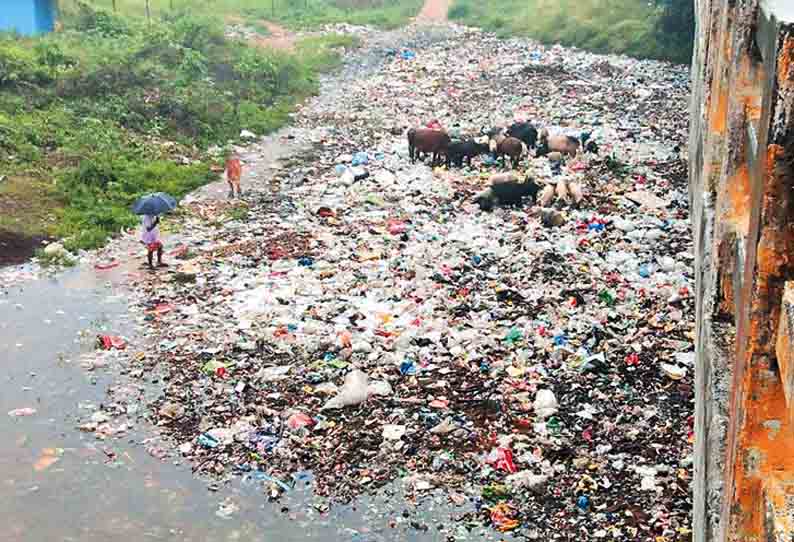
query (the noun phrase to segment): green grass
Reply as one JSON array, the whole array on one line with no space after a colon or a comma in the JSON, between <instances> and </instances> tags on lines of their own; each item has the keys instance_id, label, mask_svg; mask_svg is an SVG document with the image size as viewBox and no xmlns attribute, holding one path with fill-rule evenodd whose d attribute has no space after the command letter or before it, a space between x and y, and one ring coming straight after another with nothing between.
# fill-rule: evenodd
<instances>
[{"instance_id":1,"label":"green grass","mask_svg":"<svg viewBox=\"0 0 794 542\"><path fill-rule=\"evenodd\" d=\"M248 206L244 205L239 205L234 207L233 207L227 212L228 216L231 220L242 221L246 219L249 215L249 210Z\"/></svg>"},{"instance_id":2,"label":"green grass","mask_svg":"<svg viewBox=\"0 0 794 542\"><path fill-rule=\"evenodd\" d=\"M395 28L407 23L410 18L415 16L423 4L423 0L150 0L150 13L153 18L159 18L167 15L172 9L188 11L194 15L208 15L226 17L243 17L253 22L257 19L265 19L281 23L293 28L313 28L324 24L345 22L364 25L372 25L384 28ZM130 16L146 17L144 0L116 0L117 9L119 13ZM112 8L113 0L91 0L93 4L108 9ZM68 6L80 0L61 0L62 5Z\"/></svg>"},{"instance_id":3,"label":"green grass","mask_svg":"<svg viewBox=\"0 0 794 542\"><path fill-rule=\"evenodd\" d=\"M63 31L36 40L0 35L0 175L9 177L0 187L1 229L27 235L55 235L65 238L68 249L100 247L114 233L137 222L128 207L142 194L159 190L179 197L213 179L208 147L237 139L242 128L263 135L284 126L298 101L318 91L317 75L340 64L339 47L356 46L354 38L332 35L297 43L294 53L258 48L224 38L222 23L212 18L173 14L148 26L143 20L85 8L66 12Z\"/></svg>"},{"instance_id":4,"label":"green grass","mask_svg":"<svg viewBox=\"0 0 794 542\"><path fill-rule=\"evenodd\" d=\"M637 57L669 60L686 64L691 60L692 40L672 40L658 29L662 11L643 0L455 0L450 12L450 18L474 26L478 26L504 36L513 35L527 36L548 44L558 43L568 46L573 46L596 52L626 54Z\"/></svg>"}]
</instances>

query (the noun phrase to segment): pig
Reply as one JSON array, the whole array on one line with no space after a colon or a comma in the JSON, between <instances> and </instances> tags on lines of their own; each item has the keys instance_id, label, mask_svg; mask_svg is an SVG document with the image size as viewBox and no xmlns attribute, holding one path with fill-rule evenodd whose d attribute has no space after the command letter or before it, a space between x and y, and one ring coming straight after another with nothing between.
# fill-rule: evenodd
<instances>
[{"instance_id":1,"label":"pig","mask_svg":"<svg viewBox=\"0 0 794 542\"><path fill-rule=\"evenodd\" d=\"M490 187L476 196L475 201L483 211L489 211L498 206L503 205L518 205L526 198L532 199L533 203L540 189L540 187L530 175L522 183L516 174L512 173L502 174L492 176L490 180Z\"/></svg>"},{"instance_id":2,"label":"pig","mask_svg":"<svg viewBox=\"0 0 794 542\"><path fill-rule=\"evenodd\" d=\"M548 130L544 129L540 132L539 139L539 145L535 156L544 156L554 152L559 152L564 155L575 156L579 151L581 147L581 143L579 139L573 136L561 135L549 135Z\"/></svg>"},{"instance_id":3,"label":"pig","mask_svg":"<svg viewBox=\"0 0 794 542\"><path fill-rule=\"evenodd\" d=\"M473 157L489 152L489 146L481 141L474 139L452 143L447 147L446 154L446 166L449 167L453 163L458 167L462 167L465 160L471 168L471 161Z\"/></svg>"},{"instance_id":4,"label":"pig","mask_svg":"<svg viewBox=\"0 0 794 542\"><path fill-rule=\"evenodd\" d=\"M514 137L522 141L529 149L534 149L536 145L538 136L538 131L530 122L515 122L506 130L506 135Z\"/></svg>"},{"instance_id":5,"label":"pig","mask_svg":"<svg viewBox=\"0 0 794 542\"><path fill-rule=\"evenodd\" d=\"M507 155L511 160L512 166L515 170L519 166L522 155L528 152L526 144L517 138L510 136L502 136L500 135L490 141L490 149L494 154L495 158Z\"/></svg>"}]
</instances>

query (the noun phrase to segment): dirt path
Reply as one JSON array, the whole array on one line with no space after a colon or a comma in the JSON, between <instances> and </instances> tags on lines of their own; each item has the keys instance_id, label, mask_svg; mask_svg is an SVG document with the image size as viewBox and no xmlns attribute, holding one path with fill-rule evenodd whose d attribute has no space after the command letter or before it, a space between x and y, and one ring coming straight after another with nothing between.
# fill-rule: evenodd
<instances>
[{"instance_id":1,"label":"dirt path","mask_svg":"<svg viewBox=\"0 0 794 542\"><path fill-rule=\"evenodd\" d=\"M256 25L251 24L243 18L235 16L227 17L226 21L232 31L230 35L239 39L245 39L258 46L288 51L293 49L297 40L295 34L288 29L274 22L263 19L257 21ZM256 26L267 31L267 35L262 35L253 27Z\"/></svg>"},{"instance_id":2,"label":"dirt path","mask_svg":"<svg viewBox=\"0 0 794 542\"><path fill-rule=\"evenodd\" d=\"M417 21L434 22L444 22L448 20L448 12L451 6L451 0L426 0L425 4L417 17Z\"/></svg>"},{"instance_id":3,"label":"dirt path","mask_svg":"<svg viewBox=\"0 0 794 542\"><path fill-rule=\"evenodd\" d=\"M255 40L259 46L270 47L281 50L293 50L295 43L295 35L285 28L273 22L262 20L261 23L268 31L269 35Z\"/></svg>"}]
</instances>

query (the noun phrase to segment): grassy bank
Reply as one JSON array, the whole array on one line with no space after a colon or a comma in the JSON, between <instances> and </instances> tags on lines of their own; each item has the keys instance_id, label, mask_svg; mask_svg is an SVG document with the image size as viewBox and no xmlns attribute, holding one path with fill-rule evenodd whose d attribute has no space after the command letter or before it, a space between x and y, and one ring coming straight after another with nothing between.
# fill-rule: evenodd
<instances>
[{"instance_id":1,"label":"grassy bank","mask_svg":"<svg viewBox=\"0 0 794 542\"><path fill-rule=\"evenodd\" d=\"M243 17L249 20L264 19L275 21L293 28L312 28L323 24L345 22L364 25L373 25L385 28L394 28L402 25L417 14L423 4L423 0L150 0L150 13L152 17L159 18L165 16L173 10L186 10L195 15L226 16ZM143 0L116 0L116 6L119 13L130 16L146 17L146 13ZM113 0L91 0L94 4L108 9L112 8ZM77 0L62 0L63 4L68 5Z\"/></svg>"},{"instance_id":2,"label":"grassy bank","mask_svg":"<svg viewBox=\"0 0 794 542\"><path fill-rule=\"evenodd\" d=\"M85 7L65 13L63 31L36 40L9 36L0 37L0 179L0 230L35 237L42 235L64 237L71 249L100 246L110 235L136 222L128 206L143 193L162 190L179 197L214 178L210 167L224 158L222 152L208 153L211 147L221 148L238 138L242 129L265 135L283 125L296 103L317 90L317 73L339 64L338 47L354 45L351 38L333 35L298 44L294 53L261 49L226 39L219 19L177 13L148 25L143 21Z\"/></svg>"},{"instance_id":3,"label":"grassy bank","mask_svg":"<svg viewBox=\"0 0 794 542\"><path fill-rule=\"evenodd\" d=\"M628 54L635 57L661 59L687 64L691 60L692 42L661 32L659 23L663 11L645 0L456 0L450 11L450 18L472 26L476 26L505 35L517 35L528 36L544 43L557 43L603 53Z\"/></svg>"}]
</instances>

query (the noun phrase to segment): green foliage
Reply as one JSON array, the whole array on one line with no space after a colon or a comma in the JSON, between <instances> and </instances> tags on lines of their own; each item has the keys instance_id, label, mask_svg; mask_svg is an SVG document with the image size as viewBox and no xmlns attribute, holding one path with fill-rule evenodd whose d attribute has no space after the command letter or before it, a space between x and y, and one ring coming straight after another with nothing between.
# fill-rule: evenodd
<instances>
[{"instance_id":1,"label":"green foliage","mask_svg":"<svg viewBox=\"0 0 794 542\"><path fill-rule=\"evenodd\" d=\"M343 22L380 26L386 28L395 28L405 24L419 12L424 0L150 0L151 11L154 18L171 18L171 5L178 14L189 12L193 15L211 16L217 20L225 16L246 16L254 26L259 18L278 22L296 28L315 27L325 24ZM142 0L115 0L120 14L141 18L145 16L144 4ZM111 8L113 0L90 0L95 5L107 9Z\"/></svg>"},{"instance_id":2,"label":"green foliage","mask_svg":"<svg viewBox=\"0 0 794 542\"><path fill-rule=\"evenodd\" d=\"M0 41L0 89L10 87L25 87L29 85L46 84L50 79L47 69L39 63L36 51L26 47L12 37L2 37Z\"/></svg>"},{"instance_id":3,"label":"green foliage","mask_svg":"<svg viewBox=\"0 0 794 542\"><path fill-rule=\"evenodd\" d=\"M47 232L65 237L69 249L97 247L122 228L137 224L128 207L143 193L163 191L179 197L212 179L208 146L224 146L244 129L263 135L284 126L298 101L317 91L317 73L340 63L339 47L355 45L355 40L342 36L328 36L299 43L295 54L258 48L224 38L223 28L216 18L176 12L149 25L140 20L95 9L82 2L76 10L65 14L65 31L30 40L12 36L0 38L0 174L16 174L23 178L47 180L60 204L49 206L60 207L54 228L47 224ZM186 155L193 165L181 165Z\"/></svg>"},{"instance_id":4,"label":"green foliage","mask_svg":"<svg viewBox=\"0 0 794 542\"><path fill-rule=\"evenodd\" d=\"M95 9L86 2L80 1L77 6L77 12L74 18L73 25L74 29L81 32L98 35L104 37L118 37L129 35L132 31L131 26L127 20L108 11Z\"/></svg>"},{"instance_id":5,"label":"green foliage","mask_svg":"<svg viewBox=\"0 0 794 542\"><path fill-rule=\"evenodd\" d=\"M228 215L230 219L240 221L246 220L249 214L249 207L240 205L242 206L237 206L232 208L228 211Z\"/></svg>"},{"instance_id":6,"label":"green foliage","mask_svg":"<svg viewBox=\"0 0 794 542\"><path fill-rule=\"evenodd\" d=\"M690 62L693 40L694 16L687 18L686 4L691 11L692 0L658 0L673 3L677 6L662 8L642 0L558 0L554 2L539 0L495 0L486 3L475 0L456 0L449 13L452 19L493 31L501 35L525 35L546 43L560 43L567 46L575 46L596 52L626 54L643 58L653 58L683 63ZM682 29L680 34L672 31L676 28ZM675 22L669 21L677 16Z\"/></svg>"},{"instance_id":7,"label":"green foliage","mask_svg":"<svg viewBox=\"0 0 794 542\"><path fill-rule=\"evenodd\" d=\"M35 258L39 261L37 262L44 267L74 267L78 263L77 259L68 255L60 254L47 254L44 249L37 249L34 254Z\"/></svg>"},{"instance_id":8,"label":"green foliage","mask_svg":"<svg viewBox=\"0 0 794 542\"><path fill-rule=\"evenodd\" d=\"M384 28L395 28L407 23L409 19L417 15L423 4L424 0L401 0L397 1L377 0L277 0L275 10L267 8L253 8L248 12L261 17L270 18L287 25L298 28L310 28L325 24L343 22L362 25L372 25Z\"/></svg>"},{"instance_id":9,"label":"green foliage","mask_svg":"<svg viewBox=\"0 0 794 542\"><path fill-rule=\"evenodd\" d=\"M695 36L695 9L693 0L660 0L662 13L657 23L656 32L659 39L673 48L677 47L683 49L680 54L688 60L691 59ZM686 48L682 48L682 43Z\"/></svg>"},{"instance_id":10,"label":"green foliage","mask_svg":"<svg viewBox=\"0 0 794 542\"><path fill-rule=\"evenodd\" d=\"M107 238L122 229L136 225L138 221L128 208L141 196L153 192L164 192L180 197L205 183L213 178L208 165L181 166L166 160L147 162L116 157L112 155L98 155L63 174L58 185L63 197L69 201L69 205L64 212L57 233L67 238L67 247L71 249L80 248L93 248L105 242Z\"/></svg>"}]
</instances>

